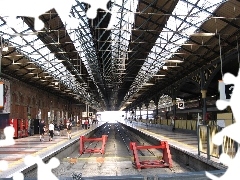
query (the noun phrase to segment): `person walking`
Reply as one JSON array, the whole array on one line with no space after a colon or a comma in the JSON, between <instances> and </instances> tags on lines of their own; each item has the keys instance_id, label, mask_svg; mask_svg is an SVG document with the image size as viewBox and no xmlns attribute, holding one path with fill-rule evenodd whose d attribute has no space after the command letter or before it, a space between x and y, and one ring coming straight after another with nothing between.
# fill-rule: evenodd
<instances>
[{"instance_id":1,"label":"person walking","mask_svg":"<svg viewBox=\"0 0 240 180\"><path fill-rule=\"evenodd\" d=\"M67 129L68 139L71 139L71 135L72 123L68 120L66 124Z\"/></svg>"},{"instance_id":2,"label":"person walking","mask_svg":"<svg viewBox=\"0 0 240 180\"><path fill-rule=\"evenodd\" d=\"M44 141L44 135L46 126L44 122L44 120L41 120L39 124L39 129L40 137L40 141Z\"/></svg>"},{"instance_id":3,"label":"person walking","mask_svg":"<svg viewBox=\"0 0 240 180\"><path fill-rule=\"evenodd\" d=\"M49 141L52 141L53 137L54 129L54 125L52 121L49 125Z\"/></svg>"}]
</instances>

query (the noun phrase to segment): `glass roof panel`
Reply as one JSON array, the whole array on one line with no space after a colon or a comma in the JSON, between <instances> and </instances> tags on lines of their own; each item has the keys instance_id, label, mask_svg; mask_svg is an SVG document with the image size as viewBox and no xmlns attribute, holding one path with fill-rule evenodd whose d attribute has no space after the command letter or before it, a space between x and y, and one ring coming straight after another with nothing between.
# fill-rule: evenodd
<instances>
[{"instance_id":1,"label":"glass roof panel","mask_svg":"<svg viewBox=\"0 0 240 180\"><path fill-rule=\"evenodd\" d=\"M112 61L116 64L123 64L122 68L116 70L119 72L122 72L125 66L125 60L127 60L128 56L128 48L131 37L131 32L133 27L134 21L134 13L136 10L138 4L138 0L112 0L112 5L111 10L112 14L112 18L110 22L112 23L111 36L111 47L112 51L110 52ZM117 76L115 80L116 81L121 83L122 81L121 76ZM114 86L114 88L118 88L120 86ZM113 91L116 92L113 96L115 96L117 92L118 91ZM113 68L111 69L115 70L117 69Z\"/></svg>"},{"instance_id":2,"label":"glass roof panel","mask_svg":"<svg viewBox=\"0 0 240 180\"><path fill-rule=\"evenodd\" d=\"M29 34L34 34L33 33L23 21L20 17L15 21L17 22L15 28L14 26L14 30L6 25L4 25L0 26L0 32L3 37L10 42L20 51L24 52L27 56L31 58L32 61L41 66L42 69L64 84L68 87L72 89L77 93L81 90L81 94L83 94L83 98L84 98L90 102L94 102L94 100L92 99L90 94L85 91L85 90L76 80L66 68L62 63L54 64L50 62L55 62L56 58L50 51L36 35L20 36L16 34L18 33ZM79 47L79 43L76 42L77 47ZM100 103L96 103L97 106ZM98 109L101 107L95 107Z\"/></svg>"},{"instance_id":3,"label":"glass roof panel","mask_svg":"<svg viewBox=\"0 0 240 180\"><path fill-rule=\"evenodd\" d=\"M133 93L132 94L132 96L125 95L124 100L126 101L136 93L139 91L139 87L141 87L143 83L145 83L151 79L152 75L156 74L165 63L165 60L169 59L172 55L171 53L175 52L180 48L182 43L186 42L188 40L188 36L185 36L195 32L198 28L211 14L220 4L227 0L217 0L213 1L199 0L193 0L187 1L183 0L179 0L172 14L176 16L169 17L166 25L163 29L158 38L155 45L152 49L142 67L131 86L129 91ZM156 61L152 62L159 68L152 69L150 76L144 76L144 79L136 78L144 72L148 70L145 66L151 61L151 57L153 57L156 52L160 55L156 57ZM180 34L174 33L172 31L180 32ZM178 46L173 45L173 43L178 44ZM161 48L157 47L161 45ZM185 32L185 35L182 33ZM148 73L143 73L146 74ZM122 104L123 105L124 101Z\"/></svg>"}]
</instances>

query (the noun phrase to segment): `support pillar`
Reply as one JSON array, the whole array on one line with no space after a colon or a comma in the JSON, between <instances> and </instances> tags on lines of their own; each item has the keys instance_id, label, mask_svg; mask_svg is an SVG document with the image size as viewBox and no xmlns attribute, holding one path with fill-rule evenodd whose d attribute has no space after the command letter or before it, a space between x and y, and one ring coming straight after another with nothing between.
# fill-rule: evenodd
<instances>
[{"instance_id":1,"label":"support pillar","mask_svg":"<svg viewBox=\"0 0 240 180\"><path fill-rule=\"evenodd\" d=\"M203 124L207 125L205 124L207 124L206 119L207 110L206 97L207 91L205 87L206 78L205 77L204 70L202 70L200 71L201 83L201 87L202 103L202 114Z\"/></svg>"},{"instance_id":2,"label":"support pillar","mask_svg":"<svg viewBox=\"0 0 240 180\"><path fill-rule=\"evenodd\" d=\"M207 110L206 97L207 90L202 89L201 91L202 97L202 115L203 123L206 124L207 124L206 119Z\"/></svg>"},{"instance_id":3,"label":"support pillar","mask_svg":"<svg viewBox=\"0 0 240 180\"><path fill-rule=\"evenodd\" d=\"M135 107L134 112L135 110L134 116L134 120L135 122L137 118L136 117L137 113L136 115L137 107Z\"/></svg>"},{"instance_id":4,"label":"support pillar","mask_svg":"<svg viewBox=\"0 0 240 180\"><path fill-rule=\"evenodd\" d=\"M157 124L158 114L159 116L158 107L159 98L161 97L157 96L156 96L154 102L156 107L155 112L156 110L156 114L154 120L156 121L153 123Z\"/></svg>"},{"instance_id":5,"label":"support pillar","mask_svg":"<svg viewBox=\"0 0 240 180\"><path fill-rule=\"evenodd\" d=\"M172 97L173 111L173 122L174 120L173 125L173 130L175 130L175 124L176 116L177 106L176 95L176 91L173 87L172 92Z\"/></svg>"},{"instance_id":6,"label":"support pillar","mask_svg":"<svg viewBox=\"0 0 240 180\"><path fill-rule=\"evenodd\" d=\"M146 104L147 114L147 121L148 119L148 108L149 104Z\"/></svg>"},{"instance_id":7,"label":"support pillar","mask_svg":"<svg viewBox=\"0 0 240 180\"><path fill-rule=\"evenodd\" d=\"M140 113L139 111L140 115L139 120L141 123L142 119L141 110L142 105L139 105L139 109Z\"/></svg>"}]
</instances>

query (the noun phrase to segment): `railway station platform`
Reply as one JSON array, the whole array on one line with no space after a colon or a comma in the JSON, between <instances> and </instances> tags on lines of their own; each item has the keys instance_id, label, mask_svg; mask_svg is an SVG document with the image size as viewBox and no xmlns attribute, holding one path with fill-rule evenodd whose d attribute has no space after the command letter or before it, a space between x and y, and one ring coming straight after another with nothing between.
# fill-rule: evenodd
<instances>
[{"instance_id":1,"label":"railway station platform","mask_svg":"<svg viewBox=\"0 0 240 180\"><path fill-rule=\"evenodd\" d=\"M7 147L0 147L0 159L8 161L10 167L5 171L0 171L0 179L5 178L10 178L17 172L22 172L27 174L33 170L38 165L31 166L25 165L24 158L26 155L39 156L45 162L52 157L56 157L60 160L65 156L65 160L69 158L71 159L69 155L75 150L79 148L79 137L83 135L86 136L92 133L105 123L101 122L97 124L93 124L90 128L86 130L79 127L74 127L72 131L72 138L67 140L67 135L63 136L54 136L53 141L48 141L48 136L45 137L45 141L41 142L39 140L39 136L37 135L19 139L16 140L14 145ZM208 170L219 176L226 170L226 166L220 163L218 159L212 157L209 161L205 154L198 155L197 142L197 135L170 131L153 126L147 126L144 124L135 122L131 123L125 121L123 122L119 122L130 128L130 133L134 129L147 136L152 137L158 140L162 140L168 141L171 149L175 149L178 151L171 152L173 157L178 158L185 164L183 157L189 156L188 161L196 159L189 163L189 167L193 163L200 162L198 166L203 166L204 162L209 165L208 167L202 167L202 169L206 170L211 166L216 167ZM205 179L204 178L205 171L199 169L199 172L183 173L175 173L171 174L167 173L160 174L157 179L179 179L180 177L194 179L193 177ZM108 143L106 155L104 155L105 159L105 165L108 165L108 156L114 157L111 154L115 154L114 158L120 158L123 154L121 146L115 146L114 143ZM81 169L81 172L84 172L84 175L93 174L93 172L87 173L89 169ZM110 142L114 141L117 134L113 134L108 141ZM127 179L143 179L143 176L139 176L135 176ZM84 159L85 155L81 158L78 158L79 161ZM86 160L93 161L93 157ZM115 175L113 179L121 178L116 176ZM215 172L211 170L224 170ZM84 177L84 179L92 179L89 177ZM30 175L27 179L32 180ZM91 170L91 163L88 164ZM113 150L115 147L119 151ZM126 161L126 152L124 155ZM69 164L69 162L65 162L64 164ZM95 159L99 160L96 155ZM69 174L66 178L68 177L71 179ZM60 180L64 177L59 177ZM102 179L109 179L106 177ZM124 176L120 177L124 179ZM99 178L98 176L93 178Z\"/></svg>"},{"instance_id":2,"label":"railway station platform","mask_svg":"<svg viewBox=\"0 0 240 180\"><path fill-rule=\"evenodd\" d=\"M62 148L68 148L66 147L74 148L73 144L81 135L85 135L96 129L104 123L100 122L96 124L91 125L89 129L83 129L80 127L73 127L72 130L72 138L68 139L67 135L65 132L63 136L54 136L53 140L49 142L49 136L45 135L44 139L45 140L40 142L39 135L36 135L18 139L15 139L15 144L10 146L4 147L0 147L0 160L4 160L8 162L8 169L5 171L0 171L0 179L4 178L8 178L12 177L14 173L23 171L24 170L28 168L25 164L23 158L27 155L38 156L42 159L46 158L49 156L54 156L55 151L61 151ZM75 143L76 145L74 146L79 146L79 143Z\"/></svg>"},{"instance_id":3,"label":"railway station platform","mask_svg":"<svg viewBox=\"0 0 240 180\"><path fill-rule=\"evenodd\" d=\"M140 122L133 122L135 121L130 122L126 120L120 122L143 133L162 141L167 141L170 147L177 150L178 152L182 152L182 154L185 154L191 157L201 161L216 168L217 169L222 170L226 170L228 166L226 166L219 161L219 158L215 157L211 157L210 159L207 158L207 154L202 153L198 154L198 143L197 136L196 134L180 132L178 131L173 131L161 128L153 125Z\"/></svg>"}]
</instances>

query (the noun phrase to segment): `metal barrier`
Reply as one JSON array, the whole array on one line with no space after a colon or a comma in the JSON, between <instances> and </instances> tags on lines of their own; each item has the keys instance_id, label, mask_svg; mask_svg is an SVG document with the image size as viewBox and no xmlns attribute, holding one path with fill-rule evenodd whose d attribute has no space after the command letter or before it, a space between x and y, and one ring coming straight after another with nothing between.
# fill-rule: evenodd
<instances>
[{"instance_id":1,"label":"metal barrier","mask_svg":"<svg viewBox=\"0 0 240 180\"><path fill-rule=\"evenodd\" d=\"M164 141L160 141L160 145L156 146L138 146L137 147L136 142L130 142L130 148L133 152L135 167L136 165L137 169L148 168L155 168L159 167L160 168L167 167L172 168L173 164L172 163L172 159L169 147L168 142ZM163 155L161 160L155 160L149 161L151 160L144 161L140 161L138 154L138 150L140 150L141 149L162 149L163 153Z\"/></svg>"},{"instance_id":2,"label":"metal barrier","mask_svg":"<svg viewBox=\"0 0 240 180\"><path fill-rule=\"evenodd\" d=\"M225 153L232 158L234 157L237 151L238 147L238 143L237 143L228 137L225 136L223 139L223 142L221 146L219 146L215 145L212 141L213 136L222 130L222 128L216 125L198 125L197 135L198 139L198 155L200 155L200 153L204 153L207 154L207 158L210 159L210 157L219 157L221 153Z\"/></svg>"},{"instance_id":3,"label":"metal barrier","mask_svg":"<svg viewBox=\"0 0 240 180\"><path fill-rule=\"evenodd\" d=\"M87 153L94 153L101 152L99 153L104 154L105 152L105 147L108 135L102 135L102 137L100 138L87 138L84 136L80 136L80 154ZM100 148L94 148L92 149L88 148L88 149L84 147L84 143L86 142L90 142L88 141L102 141L102 147Z\"/></svg>"}]
</instances>

